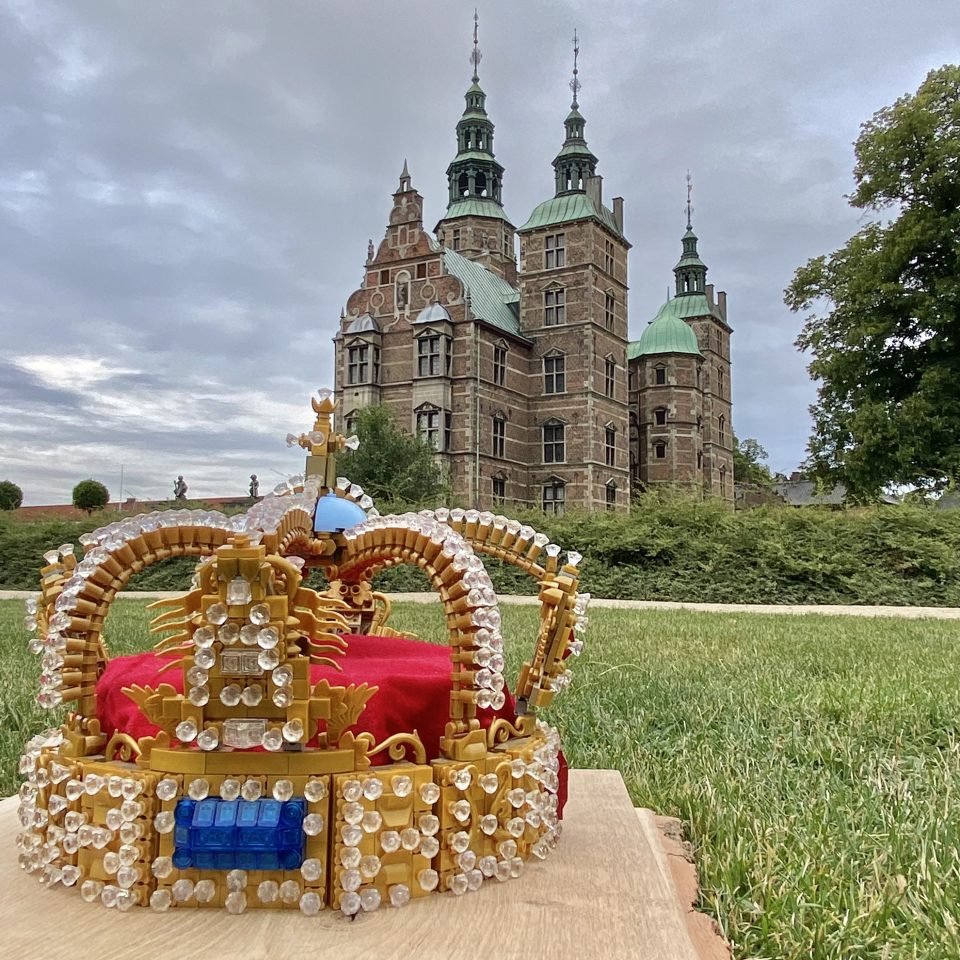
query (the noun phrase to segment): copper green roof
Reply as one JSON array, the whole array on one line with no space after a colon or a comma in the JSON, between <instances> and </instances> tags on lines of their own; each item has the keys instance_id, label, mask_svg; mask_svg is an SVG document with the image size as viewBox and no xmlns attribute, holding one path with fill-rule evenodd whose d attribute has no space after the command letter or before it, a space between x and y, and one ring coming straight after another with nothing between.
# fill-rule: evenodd
<instances>
[{"instance_id":1,"label":"copper green roof","mask_svg":"<svg viewBox=\"0 0 960 960\"><path fill-rule=\"evenodd\" d=\"M484 217L498 219L510 223L509 218L501 205L491 198L479 198L467 196L453 201L449 204L446 212L439 222L461 217L470 216Z\"/></svg>"},{"instance_id":2,"label":"copper green roof","mask_svg":"<svg viewBox=\"0 0 960 960\"><path fill-rule=\"evenodd\" d=\"M611 211L602 205L598 205L585 193L576 192L557 196L547 200L537 206L526 223L519 229L522 231L586 219L592 219L599 222L615 235L622 238L622 233L618 228Z\"/></svg>"},{"instance_id":3,"label":"copper green roof","mask_svg":"<svg viewBox=\"0 0 960 960\"><path fill-rule=\"evenodd\" d=\"M443 255L444 268L446 272L456 277L464 287L464 293L470 297L473 316L512 334L520 336L519 317L520 292L497 274L445 247Z\"/></svg>"},{"instance_id":4,"label":"copper green roof","mask_svg":"<svg viewBox=\"0 0 960 960\"><path fill-rule=\"evenodd\" d=\"M654 320L650 322L638 341L630 343L628 350L628 359L644 356L673 353L697 355L701 355L695 333L691 327L685 322L685 318L711 315L705 296L698 294L672 298L663 305Z\"/></svg>"}]
</instances>

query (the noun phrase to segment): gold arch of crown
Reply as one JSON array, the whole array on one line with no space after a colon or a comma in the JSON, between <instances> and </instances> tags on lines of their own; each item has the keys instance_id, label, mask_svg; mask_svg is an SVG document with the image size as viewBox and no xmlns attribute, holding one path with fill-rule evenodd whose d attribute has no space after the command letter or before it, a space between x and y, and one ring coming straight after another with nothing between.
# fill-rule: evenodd
<instances>
[{"instance_id":1,"label":"gold arch of crown","mask_svg":"<svg viewBox=\"0 0 960 960\"><path fill-rule=\"evenodd\" d=\"M31 741L23 759L21 863L44 879L73 884L121 909L147 901L158 910L193 901L240 912L254 895L262 907L292 903L273 889L293 883L305 914L329 904L349 914L447 889L459 894L490 877L516 877L528 855L545 856L559 835L556 798L559 740L536 716L570 680L566 657L580 652L588 595L578 595L578 554L560 564L560 548L528 526L487 512L441 509L381 518L365 492L336 473L335 454L356 442L335 433L333 395L325 390L312 400L314 429L286 440L307 450L305 475L291 478L239 518L203 511L172 511L119 521L84 538L85 556L79 560L68 546L45 555L40 596L28 603L27 624L38 632L30 647L42 655L40 703L71 706L66 724ZM347 646L343 633L399 634L388 626L390 599L372 590L370 579L380 568L413 563L425 571L443 603L451 653L451 696L439 760L429 763L417 731L396 731L379 745L371 734L352 732L376 687L309 682L313 662L336 667ZM171 867L173 811L178 799L306 796L306 858L297 882L281 871L255 883L236 869L225 878ZM109 658L102 630L112 602L133 574L164 558L198 556L194 585L184 596L158 602L151 632L172 634L154 646L164 671L182 670L185 694L168 683L124 689L159 733L136 740L121 730L107 740L97 716L97 682ZM518 717L481 728L476 709L504 705L501 617L480 553L516 565L540 582L540 621L536 642L515 686ZM348 529L314 532L314 515L319 499L332 493L365 509L366 519ZM331 585L324 594L305 587L303 570L320 566ZM370 848L365 830L381 843L361 873L351 850ZM372 768L370 759L384 752L394 763ZM69 839L85 825L87 843ZM126 859L123 876L109 868Z\"/></svg>"}]
</instances>

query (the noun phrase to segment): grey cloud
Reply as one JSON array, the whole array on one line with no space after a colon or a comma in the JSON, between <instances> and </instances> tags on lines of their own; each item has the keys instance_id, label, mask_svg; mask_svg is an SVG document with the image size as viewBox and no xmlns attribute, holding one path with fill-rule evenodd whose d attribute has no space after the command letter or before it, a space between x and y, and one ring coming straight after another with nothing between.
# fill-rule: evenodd
<instances>
[{"instance_id":1,"label":"grey cloud","mask_svg":"<svg viewBox=\"0 0 960 960\"><path fill-rule=\"evenodd\" d=\"M183 472L197 495L243 492L245 475L297 472L302 462L280 439L309 420L308 392L331 379L331 342L340 308L361 277L367 237L381 238L397 175L406 156L431 226L444 212L446 170L467 83L472 6L424 0L399 5L351 0L134 4L121 0L70 3L0 0L0 324L7 361L24 356L63 357L63 376L48 384L7 363L0 375L0 472L22 483L29 503L63 501L78 478L99 472L112 489L124 463L126 487L165 494L169 479ZM634 337L662 303L679 250L685 170L695 175L695 224L712 281L729 292L734 336L734 421L738 435L759 437L781 470L802 460L814 388L793 345L801 320L783 307L781 293L798 264L838 246L861 224L845 202L858 123L911 88L957 44L959 17L937 0L780 4L751 0L718 6L627 0L488 0L481 9L482 76L505 174L506 208L516 224L553 189L550 162L561 143L573 26L582 35L582 104L608 196L623 194L632 253L630 305ZM106 359L124 372L92 384L72 382L74 360ZM53 447L23 439L49 430L61 417L62 439ZM152 410L141 429L129 411Z\"/></svg>"}]
</instances>

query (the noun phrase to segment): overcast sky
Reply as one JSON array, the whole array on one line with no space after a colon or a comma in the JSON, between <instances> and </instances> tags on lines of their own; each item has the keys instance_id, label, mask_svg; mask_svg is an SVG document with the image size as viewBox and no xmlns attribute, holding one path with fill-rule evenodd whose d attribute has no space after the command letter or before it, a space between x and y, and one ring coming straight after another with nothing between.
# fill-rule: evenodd
<instances>
[{"instance_id":1,"label":"overcast sky","mask_svg":"<svg viewBox=\"0 0 960 960\"><path fill-rule=\"evenodd\" d=\"M309 391L332 382L332 338L344 300L360 281L368 236L379 242L405 156L432 226L445 210L445 176L468 81L473 0L300 0L53 3L0 0L0 475L21 484L28 504L68 502L73 483L90 475L103 481L117 499L122 465L127 496L166 497L180 472L196 496L245 494L249 473L259 473L265 490L303 465L299 451L287 451L282 437L309 424ZM803 459L814 389L793 343L802 322L782 305L782 292L798 264L840 246L864 221L843 199L852 187L852 143L863 120L919 84L928 70L958 59L960 8L953 0L732 0L723 4L674 0L481 0L481 76L505 174L505 209L517 225L554 190L550 162L562 142L574 26L581 36L581 106L607 198L623 194L630 242L630 333L635 339L663 301L680 249L687 168L694 177L695 226L711 281L728 292L733 349L734 428L740 437L758 437L776 469L790 471Z\"/></svg>"}]
</instances>

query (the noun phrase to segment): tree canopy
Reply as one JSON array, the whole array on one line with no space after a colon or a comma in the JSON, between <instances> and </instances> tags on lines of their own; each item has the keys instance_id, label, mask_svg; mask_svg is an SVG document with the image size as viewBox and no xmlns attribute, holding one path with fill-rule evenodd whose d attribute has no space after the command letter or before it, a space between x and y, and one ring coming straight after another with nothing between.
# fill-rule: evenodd
<instances>
[{"instance_id":1,"label":"tree canopy","mask_svg":"<svg viewBox=\"0 0 960 960\"><path fill-rule=\"evenodd\" d=\"M808 446L810 470L820 478L843 481L854 496L873 496L891 482L937 490L960 479L960 66L948 65L930 72L915 94L904 96L863 124L855 146L855 190L849 200L853 207L877 213L839 251L814 258L797 270L784 298L793 311L809 311L796 345L811 354L810 374L819 382L817 403L811 408L815 427Z\"/></svg>"},{"instance_id":2,"label":"tree canopy","mask_svg":"<svg viewBox=\"0 0 960 960\"><path fill-rule=\"evenodd\" d=\"M15 510L21 506L23 499L22 489L15 483L9 480L0 481L0 510Z\"/></svg>"},{"instance_id":3,"label":"tree canopy","mask_svg":"<svg viewBox=\"0 0 960 960\"><path fill-rule=\"evenodd\" d=\"M741 441L734 435L733 461L734 465L734 478L736 482L763 485L770 484L773 478L769 467L766 462L768 454L765 448L754 438L748 438Z\"/></svg>"},{"instance_id":4,"label":"tree canopy","mask_svg":"<svg viewBox=\"0 0 960 960\"><path fill-rule=\"evenodd\" d=\"M376 501L424 504L449 492L443 472L436 460L434 448L426 442L405 432L396 422L389 409L383 406L372 406L359 411L355 431L360 441L359 449L338 455L337 472L358 484Z\"/></svg>"},{"instance_id":5,"label":"tree canopy","mask_svg":"<svg viewBox=\"0 0 960 960\"><path fill-rule=\"evenodd\" d=\"M84 510L89 513L102 509L106 506L109 500L109 493L106 487L98 481L92 479L88 479L79 482L72 490L72 503L77 509Z\"/></svg>"}]
</instances>

